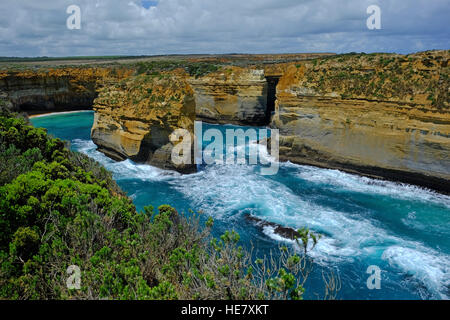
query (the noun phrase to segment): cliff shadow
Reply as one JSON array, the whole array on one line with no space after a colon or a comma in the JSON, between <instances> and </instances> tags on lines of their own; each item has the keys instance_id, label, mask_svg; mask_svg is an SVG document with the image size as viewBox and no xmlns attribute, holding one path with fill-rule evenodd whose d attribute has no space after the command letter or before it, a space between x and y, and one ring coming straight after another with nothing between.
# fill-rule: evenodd
<instances>
[{"instance_id":1,"label":"cliff shadow","mask_svg":"<svg viewBox=\"0 0 450 320\"><path fill-rule=\"evenodd\" d=\"M57 101L41 99L37 99L35 98L30 101L14 101L15 109L21 112L25 112L29 115L39 114L43 113L52 112L77 111L78 110L93 110L93 106L95 95L91 97L74 97L67 102L62 103Z\"/></svg>"},{"instance_id":2,"label":"cliff shadow","mask_svg":"<svg viewBox=\"0 0 450 320\"><path fill-rule=\"evenodd\" d=\"M269 124L273 115L275 111L276 94L277 90L276 90L280 77L281 76L265 76L266 80L268 84L267 95L266 120L265 118L266 125L267 124Z\"/></svg>"}]
</instances>

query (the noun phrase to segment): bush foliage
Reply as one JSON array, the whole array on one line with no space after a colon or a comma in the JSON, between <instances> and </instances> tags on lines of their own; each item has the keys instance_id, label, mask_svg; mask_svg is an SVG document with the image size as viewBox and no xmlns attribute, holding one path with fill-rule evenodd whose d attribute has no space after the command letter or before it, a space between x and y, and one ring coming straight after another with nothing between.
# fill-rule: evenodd
<instances>
[{"instance_id":1,"label":"bush foliage","mask_svg":"<svg viewBox=\"0 0 450 320\"><path fill-rule=\"evenodd\" d=\"M238 245L239 235L234 232L226 232L220 239L211 238L212 218L203 225L197 214L182 215L166 204L155 210L150 206L138 213L131 200L120 191L108 172L96 162L81 154L69 151L61 140L50 138L44 129L31 127L26 120L3 114L0 118L0 297L8 299L289 299L301 299L304 291L303 284L307 277L306 259L284 248L279 260L268 259L252 261L250 253ZM68 266L76 265L81 272L80 288L72 289L67 286ZM301 241L308 241L308 235L303 234Z\"/></svg>"},{"instance_id":2,"label":"bush foliage","mask_svg":"<svg viewBox=\"0 0 450 320\"><path fill-rule=\"evenodd\" d=\"M216 64L207 62L189 62L183 61L161 60L163 61L140 62L135 65L136 73L137 75L144 74L155 76L159 76L161 72L170 71L180 68L184 69L190 76L197 78L219 70L220 66Z\"/></svg>"}]
</instances>

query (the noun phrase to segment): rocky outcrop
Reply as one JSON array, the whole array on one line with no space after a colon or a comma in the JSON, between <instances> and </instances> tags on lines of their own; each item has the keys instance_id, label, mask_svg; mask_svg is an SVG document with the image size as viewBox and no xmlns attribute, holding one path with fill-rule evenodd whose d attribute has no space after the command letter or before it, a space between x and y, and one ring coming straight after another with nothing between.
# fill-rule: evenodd
<instances>
[{"instance_id":1,"label":"rocky outcrop","mask_svg":"<svg viewBox=\"0 0 450 320\"><path fill-rule=\"evenodd\" d=\"M132 76L118 83L113 81L98 90L99 95L94 104L95 117L92 132L92 138L102 152L114 159L119 160L129 159L150 164L165 169L172 169L181 172L194 172L196 168L195 164L175 165L171 159L171 152L175 144L170 141L170 135L177 129L185 129L192 133L195 119L216 123L229 123L251 125L267 123L267 84L263 70L246 69L235 67L227 67L200 77L190 76L181 69L165 72L150 72L145 75Z\"/></svg>"},{"instance_id":2,"label":"rocky outcrop","mask_svg":"<svg viewBox=\"0 0 450 320\"><path fill-rule=\"evenodd\" d=\"M265 220L253 215L249 214L245 214L244 217L246 221L253 225L257 227L263 231L267 230L287 240L295 241L297 239L301 239L301 235L298 231L293 228L284 226L276 223Z\"/></svg>"},{"instance_id":3,"label":"rocky outcrop","mask_svg":"<svg viewBox=\"0 0 450 320\"><path fill-rule=\"evenodd\" d=\"M94 104L95 117L92 132L92 139L102 152L114 159L118 160L131 159L135 161L149 164L161 168L174 170L185 173L193 172L197 169L192 160L193 152L191 152L191 163L176 164L171 160L172 149L179 142L170 140L170 136L176 129L185 129L192 134L194 130L195 112L194 93L186 81L186 76L182 71L178 72L155 75L142 75L128 78L117 83L110 83L99 89L99 95Z\"/></svg>"},{"instance_id":4,"label":"rocky outcrop","mask_svg":"<svg viewBox=\"0 0 450 320\"><path fill-rule=\"evenodd\" d=\"M264 71L255 69L247 69L236 67L223 68L218 71L199 78L190 78L189 83L192 87L195 93L196 113L197 119L209 122L222 124L227 123L242 125L262 125L267 123L267 100L268 84L264 76Z\"/></svg>"},{"instance_id":5,"label":"rocky outcrop","mask_svg":"<svg viewBox=\"0 0 450 320\"><path fill-rule=\"evenodd\" d=\"M311 61L289 66L278 84L276 108L271 126L280 129L280 159L299 163L339 169L360 174L411 183L450 193L450 164L449 159L450 147L449 78L449 51L436 51L407 56L395 55L349 55Z\"/></svg>"},{"instance_id":6,"label":"rocky outcrop","mask_svg":"<svg viewBox=\"0 0 450 320\"><path fill-rule=\"evenodd\" d=\"M8 97L12 104L15 110L34 112L65 110L90 109L96 96L96 92L97 82L109 77L113 77L116 79L123 77L130 73L130 70L123 69L99 68L57 68L53 69L46 69L15 71L0 71L0 92Z\"/></svg>"},{"instance_id":7,"label":"rocky outcrop","mask_svg":"<svg viewBox=\"0 0 450 320\"><path fill-rule=\"evenodd\" d=\"M173 146L167 138L171 131L181 127L191 130L194 119L217 123L231 123L243 125L261 125L267 123L270 110L270 84L277 84L275 110L270 125L280 130L280 159L298 163L338 169L369 176L407 182L450 193L448 181L450 169L448 162L450 129L449 104L448 51L434 51L407 56L379 54L367 55L348 54L292 63L271 64L256 68L225 67L200 77L188 77L182 70L161 75L133 77L119 83L112 83L101 91L95 105L96 118L93 130L93 138L103 152L116 159L128 158L179 171L190 171L194 168L175 168L169 161L168 152ZM162 108L155 108L157 101Z\"/></svg>"},{"instance_id":8,"label":"rocky outcrop","mask_svg":"<svg viewBox=\"0 0 450 320\"><path fill-rule=\"evenodd\" d=\"M182 128L192 132L195 119L215 123L231 123L241 125L269 125L280 130L280 159L297 163L344 170L349 172L411 183L450 193L449 179L450 127L449 51L432 51L405 56L392 54L353 54L319 57L313 60L289 62L283 57L283 63L267 62L267 57L260 63L248 62L240 67L226 65L195 69L175 69L171 66L183 67L182 63L151 63L145 73L134 77L132 69L114 70L103 68L65 68L31 71L0 71L0 98L2 105L25 109L34 107L54 109L69 107L78 109L94 105L95 115L92 138L102 152L117 160L130 159L181 172L193 172L195 165L174 165L169 156L175 144L168 138L175 129ZM153 70L157 65L163 69ZM234 63L227 60L224 64Z\"/></svg>"}]
</instances>

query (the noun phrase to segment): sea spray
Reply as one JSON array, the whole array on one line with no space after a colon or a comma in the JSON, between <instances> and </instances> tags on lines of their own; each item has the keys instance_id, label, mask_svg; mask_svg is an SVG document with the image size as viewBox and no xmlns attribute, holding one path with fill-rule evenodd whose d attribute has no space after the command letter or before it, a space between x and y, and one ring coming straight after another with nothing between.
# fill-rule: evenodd
<instances>
[{"instance_id":1,"label":"sea spray","mask_svg":"<svg viewBox=\"0 0 450 320\"><path fill-rule=\"evenodd\" d=\"M307 286L307 296L312 299L321 281L321 269L334 268L339 271L343 287L339 295L341 299L406 299L429 298L445 299L449 297L450 277L450 197L414 186L366 178L337 171L297 165L288 162L280 164L279 172L273 176L263 176L257 173L259 167L246 164L224 165L200 165L198 173L186 175L159 169L143 164L137 164L131 161L115 162L96 150L96 146L89 139L89 120L92 125L92 113L85 113L78 117L73 114L32 119L34 124L44 123L51 133L71 141L73 149L83 152L101 163L106 167L139 208L146 204L171 203L181 211L189 209L200 210L216 219L215 227L216 233L234 227L240 234L244 245L256 244L260 254L268 254L272 248L286 240L278 238L268 227L261 233L245 221L245 215L249 214L292 228L308 227L324 236L310 253L316 263L316 270ZM382 271L381 290L370 290L366 287L367 267L376 264ZM223 132L233 126L204 126L218 128ZM246 149L263 147L253 143L241 148ZM80 130L80 123L87 131Z\"/></svg>"}]
</instances>

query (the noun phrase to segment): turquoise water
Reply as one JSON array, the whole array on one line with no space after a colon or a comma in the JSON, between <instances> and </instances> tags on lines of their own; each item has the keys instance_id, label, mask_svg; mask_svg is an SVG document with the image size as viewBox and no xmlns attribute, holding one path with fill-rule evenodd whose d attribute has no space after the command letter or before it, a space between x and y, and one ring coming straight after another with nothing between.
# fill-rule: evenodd
<instances>
[{"instance_id":1,"label":"turquoise water","mask_svg":"<svg viewBox=\"0 0 450 320\"><path fill-rule=\"evenodd\" d=\"M73 149L84 153L100 162L112 172L119 185L127 192L139 209L146 205L171 204L181 212L187 213L189 209L199 210L215 218L214 234L219 234L228 229L234 229L241 234L242 244L255 246L258 255L264 255L286 241L271 232L270 228L261 230L248 222L243 215L251 214L276 223L297 228L306 226L324 236L311 254L315 262L314 270L307 284L307 298L316 299L316 294L323 295L322 271L333 270L339 274L342 282L342 288L338 295L339 299L448 299L450 295L450 197L439 194L413 186L369 179L337 171L285 163L281 164L278 174L274 176L261 176L257 167L246 165L225 166L219 165L200 166L200 172L189 175L182 175L129 161L115 162L96 151L96 147L90 139L90 130L93 120L93 112L56 115L32 119L33 125L46 128L54 136L70 141ZM366 283L369 274L365 272L370 265L377 265L381 270L381 290L368 290ZM223 131L233 126L213 126ZM205 130L212 125L204 125Z\"/></svg>"}]
</instances>

